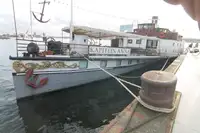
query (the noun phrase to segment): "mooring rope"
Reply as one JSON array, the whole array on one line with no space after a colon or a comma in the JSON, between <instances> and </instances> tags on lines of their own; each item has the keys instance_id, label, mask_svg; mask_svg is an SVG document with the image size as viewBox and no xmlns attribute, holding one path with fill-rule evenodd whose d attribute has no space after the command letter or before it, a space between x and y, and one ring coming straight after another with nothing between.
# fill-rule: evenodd
<instances>
[{"instance_id":1,"label":"mooring rope","mask_svg":"<svg viewBox=\"0 0 200 133\"><path fill-rule=\"evenodd\" d=\"M129 79L137 79L141 77L142 76L128 76L116 75L118 77Z\"/></svg>"},{"instance_id":2,"label":"mooring rope","mask_svg":"<svg viewBox=\"0 0 200 133\"><path fill-rule=\"evenodd\" d=\"M163 71L169 60L169 58L168 58L162 68L161 71Z\"/></svg>"},{"instance_id":3,"label":"mooring rope","mask_svg":"<svg viewBox=\"0 0 200 133\"><path fill-rule=\"evenodd\" d=\"M142 99L138 96L137 96L131 91L130 90L124 83L121 82L123 82L127 83L131 85L139 88L142 89L142 87L124 80L117 77L112 74L95 63L83 55L83 54L76 52L77 53L80 55L89 62L97 67L104 72L109 75L113 78L125 88L123 89L126 89L129 93L130 94L142 105L147 108L151 110L158 111L156 112L171 113L173 111L174 111L175 107L174 105L172 109L164 108L155 107L147 104L141 100Z\"/></svg>"},{"instance_id":4,"label":"mooring rope","mask_svg":"<svg viewBox=\"0 0 200 133\"><path fill-rule=\"evenodd\" d=\"M138 89L142 89L141 86L135 84L127 81L120 78L118 78L119 80L130 85L138 88Z\"/></svg>"},{"instance_id":5,"label":"mooring rope","mask_svg":"<svg viewBox=\"0 0 200 133\"><path fill-rule=\"evenodd\" d=\"M137 79L141 77L142 76L125 76L119 75L112 73L112 74L117 76L118 77L129 79ZM163 71L167 64L169 60L169 59L168 57L165 63L161 69L161 71Z\"/></svg>"},{"instance_id":6,"label":"mooring rope","mask_svg":"<svg viewBox=\"0 0 200 133\"><path fill-rule=\"evenodd\" d=\"M79 53L77 54L80 54L82 56L84 56L82 57L86 59L86 60L94 65L100 69L104 72L112 77L118 81L130 94L136 99L138 99L138 97L127 88L129 87L125 87L127 86L122 83L124 80L118 78L106 70L102 68L98 65L94 63L94 62L89 60L88 58L83 55ZM139 87L141 88L140 85ZM137 86L136 84L135 86Z\"/></svg>"}]
</instances>

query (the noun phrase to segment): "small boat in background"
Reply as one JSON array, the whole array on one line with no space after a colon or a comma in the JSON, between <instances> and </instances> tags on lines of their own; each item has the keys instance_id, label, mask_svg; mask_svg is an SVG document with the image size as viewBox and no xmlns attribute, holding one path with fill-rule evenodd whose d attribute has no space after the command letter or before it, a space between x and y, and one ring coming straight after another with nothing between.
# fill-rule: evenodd
<instances>
[{"instance_id":1,"label":"small boat in background","mask_svg":"<svg viewBox=\"0 0 200 133\"><path fill-rule=\"evenodd\" d=\"M4 40L5 38L6 40L11 38L7 35L3 34L4 35L0 35L0 39Z\"/></svg>"}]
</instances>

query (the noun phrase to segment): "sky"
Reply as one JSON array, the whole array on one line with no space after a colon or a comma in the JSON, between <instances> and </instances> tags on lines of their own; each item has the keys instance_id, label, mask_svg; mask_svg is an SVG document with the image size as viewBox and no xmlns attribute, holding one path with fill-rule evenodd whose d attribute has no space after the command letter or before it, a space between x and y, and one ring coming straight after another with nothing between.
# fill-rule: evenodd
<instances>
[{"instance_id":1,"label":"sky","mask_svg":"<svg viewBox=\"0 0 200 133\"><path fill-rule=\"evenodd\" d=\"M164 0L73 0L73 24L78 25L90 26L96 28L100 28L110 30L119 31L120 25L127 24L134 24L146 22L150 22L152 16L159 16L159 21L158 23L160 27L167 28L178 31L182 35L186 38L200 38L200 32L198 28L197 23L188 16L180 5L176 6L165 3ZM50 4L45 6L44 16L44 20L50 19L49 23L44 24L37 22L32 15L33 28L33 32L38 32L36 33L41 34L44 32L49 35L60 36L61 34L61 29L66 26L69 26L71 13L70 4L70 0L49 0ZM30 0L14 0L15 6L15 11L17 27L18 33L26 33L28 30L30 33ZM14 26L12 4L12 0L0 0L1 4L0 5L1 12L0 13L0 34L5 33L14 33ZM35 12L39 16L38 12L41 12L43 6L37 3L44 1L42 0L32 0L32 11Z\"/></svg>"}]
</instances>

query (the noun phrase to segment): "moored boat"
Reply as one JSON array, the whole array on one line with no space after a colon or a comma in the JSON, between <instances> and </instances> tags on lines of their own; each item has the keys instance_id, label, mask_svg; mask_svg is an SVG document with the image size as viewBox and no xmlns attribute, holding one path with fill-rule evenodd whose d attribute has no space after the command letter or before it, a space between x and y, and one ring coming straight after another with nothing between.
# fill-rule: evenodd
<instances>
[{"instance_id":1,"label":"moored boat","mask_svg":"<svg viewBox=\"0 0 200 133\"><path fill-rule=\"evenodd\" d=\"M72 43L62 43L53 39L47 42L47 39L43 41L29 40L18 40L17 49L18 47L18 57L10 57L13 68L13 78L17 99L49 92L80 85L111 77L103 72L97 65L115 75L119 75L142 67L148 64L153 63L161 59L165 59L175 57L179 55L182 47L178 48L176 53L170 55L165 53L165 51L161 51L161 48L165 48L166 46L160 44L161 39L154 37L149 37L127 33L116 32L82 26L74 26L73 37ZM100 40L98 45L90 43L92 39L108 39L112 42L110 46L100 46ZM62 31L69 32L70 28L64 28ZM140 40L140 46L136 43ZM129 43L131 39L132 44Z\"/></svg>"},{"instance_id":2,"label":"moored boat","mask_svg":"<svg viewBox=\"0 0 200 133\"><path fill-rule=\"evenodd\" d=\"M10 60L12 61L12 69L13 78L17 99L49 92L84 84L108 78L112 75L118 75L130 72L131 71L143 67L148 64L153 63L161 59L166 59L176 57L183 51L183 41L175 39L169 40L155 36L150 37L133 33L129 33L117 32L94 28L83 26L77 26L73 25L73 1L71 1L71 18L70 27L63 28L62 31L65 32L70 33L70 43L65 43L58 41L51 37L47 37L43 36L43 41L31 39L31 40L17 38L17 31L14 7L14 2L13 3L13 7L16 36L16 42L17 56L15 57L10 56ZM46 23L50 20L44 21L43 19L45 3L46 4L50 2L44 1L40 20L33 12L34 18L41 23ZM106 45L109 39L109 45ZM105 73L106 70L109 73Z\"/></svg>"}]
</instances>

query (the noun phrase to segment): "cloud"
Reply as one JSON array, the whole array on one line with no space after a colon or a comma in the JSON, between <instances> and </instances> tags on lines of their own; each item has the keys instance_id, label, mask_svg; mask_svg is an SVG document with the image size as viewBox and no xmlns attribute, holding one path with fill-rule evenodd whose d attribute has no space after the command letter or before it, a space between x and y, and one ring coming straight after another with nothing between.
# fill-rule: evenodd
<instances>
[{"instance_id":1,"label":"cloud","mask_svg":"<svg viewBox=\"0 0 200 133\"><path fill-rule=\"evenodd\" d=\"M148 0L125 0L127 1L121 0L100 0L74 0L74 24L91 26L93 27L119 31L120 24L129 24L138 22L140 23L150 21L151 16L155 15L159 16L159 26L171 29L175 29L183 35L187 37L198 37L199 35L197 24L186 14L181 6L173 6L166 3L160 0L156 0L152 1ZM44 20L51 19L49 23L45 24L39 23L33 17L33 30L38 33L46 32L46 33L55 35L61 33L62 28L69 25L70 19L70 0L49 0L51 1L50 5L46 5L44 15L45 13ZM30 27L30 5L29 0L14 0L16 13L18 31L25 33ZM0 10L1 8L0 17L0 32L13 33L14 31L14 27L12 9L12 5L11 0L1 0ZM32 0L32 11L37 12L41 12L42 6L37 3L44 0Z\"/></svg>"}]
</instances>

